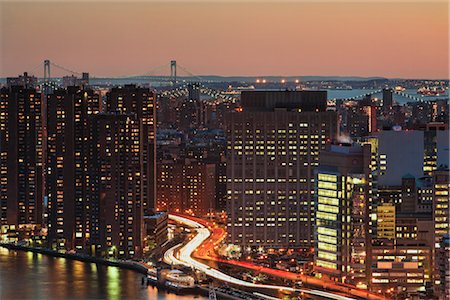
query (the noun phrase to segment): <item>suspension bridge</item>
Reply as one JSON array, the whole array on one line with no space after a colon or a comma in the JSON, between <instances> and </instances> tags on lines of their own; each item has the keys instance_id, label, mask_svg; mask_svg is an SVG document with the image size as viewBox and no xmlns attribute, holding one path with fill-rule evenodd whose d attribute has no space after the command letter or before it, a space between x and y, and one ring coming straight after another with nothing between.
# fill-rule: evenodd
<instances>
[{"instance_id":1,"label":"suspension bridge","mask_svg":"<svg viewBox=\"0 0 450 300\"><path fill-rule=\"evenodd\" d=\"M162 89L160 96L167 97L180 97L188 95L189 87L196 86L199 90L201 94L207 95L215 99L230 101L235 101L239 98L236 95L223 90L214 89L206 86L211 83L221 83L218 81L214 81L195 74L185 67L181 65L175 60L171 61L145 72L140 74L113 76L101 76L94 74L89 74L89 79L95 82L115 81L120 82L150 82L158 84ZM40 83L44 90L48 88L53 89L58 87L60 78L69 75L79 77L86 73L76 71L71 68L63 66L49 60L44 60L43 67L41 63L34 68L29 72L38 78ZM381 89L370 91L365 91L359 95L336 98L335 97L328 100L334 102L339 100L346 101L359 100L369 96L381 95L384 90ZM408 100L423 102L424 98L401 91L392 90L393 94L403 97ZM43 69L43 74L38 71ZM164 75L168 70L170 73Z\"/></svg>"},{"instance_id":2,"label":"suspension bridge","mask_svg":"<svg viewBox=\"0 0 450 300\"><path fill-rule=\"evenodd\" d=\"M332 100L359 100L365 97L370 96L381 95L383 91L383 89L378 89L376 90L360 94L356 96L347 97L345 98L335 98ZM423 98L400 91L392 90L392 93L399 96L416 101L423 102Z\"/></svg>"},{"instance_id":3,"label":"suspension bridge","mask_svg":"<svg viewBox=\"0 0 450 300\"><path fill-rule=\"evenodd\" d=\"M166 82L174 84L185 82L210 82L210 81L189 71L187 68L179 64L174 60L140 74L112 76L103 76L90 73L89 74L90 79L136 79L134 80L143 79L149 79L154 82ZM82 76L83 73L61 65L49 60L44 60L43 77L40 77L37 71L39 67L43 67L41 63L30 72L43 81L50 81L59 77L69 74L73 76ZM164 71L168 70L170 67L170 74L164 75ZM178 76L180 69L184 74L182 77ZM57 76L50 76L53 74L55 69L56 69Z\"/></svg>"},{"instance_id":4,"label":"suspension bridge","mask_svg":"<svg viewBox=\"0 0 450 300\"><path fill-rule=\"evenodd\" d=\"M214 89L206 86L205 84L214 82L193 73L173 59L170 62L138 75L102 76L93 74L89 74L89 80L100 80L107 81L111 80L132 81L145 81L159 84L164 87L159 96L168 97L176 97L187 96L189 87L193 87L198 88L200 93L207 95L215 99L225 100L234 102L237 101L237 96L226 94L226 91ZM58 81L61 77L69 75L72 76L82 76L86 74L58 64L49 60L44 60L43 77L39 76L38 70L41 64L31 70L30 74L34 74L39 80L41 86L45 90L59 87ZM166 69L170 69L170 74L166 75L162 75ZM184 74L180 77L180 71Z\"/></svg>"}]
</instances>

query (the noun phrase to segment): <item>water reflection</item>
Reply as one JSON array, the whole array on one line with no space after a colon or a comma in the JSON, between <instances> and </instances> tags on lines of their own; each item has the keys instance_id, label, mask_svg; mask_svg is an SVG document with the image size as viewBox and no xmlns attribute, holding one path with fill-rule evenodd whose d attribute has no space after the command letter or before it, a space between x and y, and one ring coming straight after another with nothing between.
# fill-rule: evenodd
<instances>
[{"instance_id":1,"label":"water reflection","mask_svg":"<svg viewBox=\"0 0 450 300\"><path fill-rule=\"evenodd\" d=\"M201 299L207 299L202 297L188 296L180 296L150 287L141 287L141 281L142 275L133 271L100 265L86 263L27 252L15 251L0 248L0 299L100 299L133 299L184 300L196 298Z\"/></svg>"},{"instance_id":2,"label":"water reflection","mask_svg":"<svg viewBox=\"0 0 450 300\"><path fill-rule=\"evenodd\" d=\"M107 291L108 299L110 299L114 300L119 299L120 293L120 288L119 269L117 268L111 267L107 267L106 278Z\"/></svg>"}]
</instances>

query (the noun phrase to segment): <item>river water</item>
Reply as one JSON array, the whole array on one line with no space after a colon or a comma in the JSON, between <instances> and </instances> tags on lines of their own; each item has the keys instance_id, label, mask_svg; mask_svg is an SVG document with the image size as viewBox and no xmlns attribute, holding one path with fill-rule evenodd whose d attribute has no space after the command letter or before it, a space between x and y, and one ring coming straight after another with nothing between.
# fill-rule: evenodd
<instances>
[{"instance_id":1,"label":"river water","mask_svg":"<svg viewBox=\"0 0 450 300\"><path fill-rule=\"evenodd\" d=\"M197 299L202 300L207 298L198 296L188 295L181 296L161 290L151 286L141 287L142 274L132 271L109 266L99 265L61 258L57 258L35 253L9 250L0 247L0 300L25 299L44 299L48 300L77 299L139 299L178 300Z\"/></svg>"}]
</instances>

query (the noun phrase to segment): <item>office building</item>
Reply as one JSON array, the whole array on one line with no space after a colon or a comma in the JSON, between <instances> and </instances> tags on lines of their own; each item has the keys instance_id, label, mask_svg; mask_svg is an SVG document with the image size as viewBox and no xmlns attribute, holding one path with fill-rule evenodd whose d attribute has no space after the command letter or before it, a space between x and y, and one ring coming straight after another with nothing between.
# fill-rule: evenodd
<instances>
[{"instance_id":1,"label":"office building","mask_svg":"<svg viewBox=\"0 0 450 300\"><path fill-rule=\"evenodd\" d=\"M449 150L449 133L448 129L440 123L429 123L424 131L424 164L423 168L424 174L431 176L433 171L437 169L440 165L444 165L449 166L449 159L450 155Z\"/></svg>"},{"instance_id":2,"label":"office building","mask_svg":"<svg viewBox=\"0 0 450 300\"><path fill-rule=\"evenodd\" d=\"M326 111L326 92L317 91L245 91L241 95L241 106L226 116L227 141L227 205L229 242L247 247L280 248L311 248L313 239L314 209L314 170L318 164L319 151L325 150L325 144L335 137L337 129L337 117L335 112Z\"/></svg>"},{"instance_id":3,"label":"office building","mask_svg":"<svg viewBox=\"0 0 450 300\"><path fill-rule=\"evenodd\" d=\"M396 235L395 227L396 215L395 209L395 205L387 203L376 206L377 222L377 238L384 239L394 239Z\"/></svg>"},{"instance_id":4,"label":"office building","mask_svg":"<svg viewBox=\"0 0 450 300\"><path fill-rule=\"evenodd\" d=\"M146 236L144 239L147 249L144 248L144 251L148 251L152 250L157 247L161 247L162 245L168 241L168 223L169 219L168 217L168 213L164 212L157 212L153 215L144 217L144 224Z\"/></svg>"},{"instance_id":5,"label":"office building","mask_svg":"<svg viewBox=\"0 0 450 300\"><path fill-rule=\"evenodd\" d=\"M439 295L439 299L446 300L450 299L450 234L445 234L442 238L439 244L439 248L436 253L437 277L436 285L437 287L437 294Z\"/></svg>"},{"instance_id":6,"label":"office building","mask_svg":"<svg viewBox=\"0 0 450 300\"><path fill-rule=\"evenodd\" d=\"M395 217L395 239L411 239L423 241L431 248L433 247L434 243L434 221L430 213L397 213Z\"/></svg>"},{"instance_id":7,"label":"office building","mask_svg":"<svg viewBox=\"0 0 450 300\"><path fill-rule=\"evenodd\" d=\"M449 194L450 190L450 179L448 167L441 167L433 172L433 207L434 231L435 252L436 262L434 267L436 276L435 281L436 286L440 286L438 292L441 299L448 299L449 297L450 277L447 270L443 272L443 268L447 264L450 256L450 248L448 245L448 237L450 230L450 198Z\"/></svg>"},{"instance_id":8,"label":"office building","mask_svg":"<svg viewBox=\"0 0 450 300\"><path fill-rule=\"evenodd\" d=\"M89 237L90 227L88 188L90 181L88 170L89 166L88 140L91 134L89 130L89 118L99 112L100 96L91 90L82 90L78 87L70 87L66 89L56 90L53 94L47 95L47 142L46 191L48 199L47 211L48 215L48 240L50 248L59 249L76 249L80 250L84 248Z\"/></svg>"},{"instance_id":9,"label":"office building","mask_svg":"<svg viewBox=\"0 0 450 300\"><path fill-rule=\"evenodd\" d=\"M377 158L379 174L378 181L379 185L384 186L400 186L402 177L408 174L418 179L425 175L429 175L441 165L449 165L449 131L445 127L441 127L436 124L428 124L424 130L405 130L397 129L378 132L374 136L377 140Z\"/></svg>"},{"instance_id":10,"label":"office building","mask_svg":"<svg viewBox=\"0 0 450 300\"><path fill-rule=\"evenodd\" d=\"M371 158L370 145L363 146L346 144L331 145L329 149L320 153L317 171L316 193L315 230L315 269L319 276L345 283L349 283L367 286L370 272L370 250L369 217L371 200L370 188L371 184L369 176L371 172L369 167Z\"/></svg>"},{"instance_id":11,"label":"office building","mask_svg":"<svg viewBox=\"0 0 450 300\"><path fill-rule=\"evenodd\" d=\"M439 244L443 236L449 233L450 227L450 198L449 194L450 186L450 179L448 167L443 167L433 172L433 214L435 222L435 235L436 247L439 248Z\"/></svg>"},{"instance_id":12,"label":"office building","mask_svg":"<svg viewBox=\"0 0 450 300\"><path fill-rule=\"evenodd\" d=\"M376 136L378 139L378 155L379 171L378 184L384 186L400 186L402 177L407 174L419 179L423 174L424 150L424 145L423 132L419 131L381 131Z\"/></svg>"},{"instance_id":13,"label":"office building","mask_svg":"<svg viewBox=\"0 0 450 300\"><path fill-rule=\"evenodd\" d=\"M432 250L429 245L422 241L414 239L398 239L394 240L385 240L372 244L372 257L370 290L374 292L378 292L391 297L395 294L402 298L407 298L407 295L418 297L420 293L425 293L430 285L432 276L432 266L431 262L432 256Z\"/></svg>"},{"instance_id":14,"label":"office building","mask_svg":"<svg viewBox=\"0 0 450 300\"><path fill-rule=\"evenodd\" d=\"M431 177L427 176L416 178L410 174L407 174L401 177L401 185L397 186L385 186L379 185L377 188L377 204L384 204L395 205L397 213L431 213L432 209L432 192Z\"/></svg>"},{"instance_id":15,"label":"office building","mask_svg":"<svg viewBox=\"0 0 450 300\"><path fill-rule=\"evenodd\" d=\"M372 133L377 131L377 107L374 102L373 104L369 96L369 100L364 99L358 102L353 101L353 102L350 101L343 105L338 106L338 113L340 117L340 128L341 132L345 132L349 134L351 138L359 138L367 136Z\"/></svg>"},{"instance_id":16,"label":"office building","mask_svg":"<svg viewBox=\"0 0 450 300\"><path fill-rule=\"evenodd\" d=\"M108 112L119 112L123 114L136 114L142 126L140 131L141 135L143 159L142 163L143 195L144 215L150 215L155 210L156 188L156 180L155 180L156 166L156 96L154 92L147 88L138 87L134 85L124 85L126 86L112 88L106 95L107 100L106 105Z\"/></svg>"},{"instance_id":17,"label":"office building","mask_svg":"<svg viewBox=\"0 0 450 300\"><path fill-rule=\"evenodd\" d=\"M43 205L43 131L41 94L32 88L15 85L9 88L1 88L0 93L0 219L0 224L4 230L14 230L25 225L42 226Z\"/></svg>"}]
</instances>

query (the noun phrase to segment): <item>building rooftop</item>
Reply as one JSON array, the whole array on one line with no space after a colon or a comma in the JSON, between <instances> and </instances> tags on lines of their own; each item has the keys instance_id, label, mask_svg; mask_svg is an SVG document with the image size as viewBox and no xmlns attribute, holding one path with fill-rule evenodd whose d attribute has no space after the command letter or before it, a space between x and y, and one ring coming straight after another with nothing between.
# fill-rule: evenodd
<instances>
[{"instance_id":1,"label":"building rooftop","mask_svg":"<svg viewBox=\"0 0 450 300\"><path fill-rule=\"evenodd\" d=\"M327 91L307 91L277 90L278 91L270 90L258 90L256 91L243 91L241 94L241 104L244 110L268 111L276 109L298 109L302 111L308 111L312 112L317 111L325 111L327 107Z\"/></svg>"}]
</instances>

